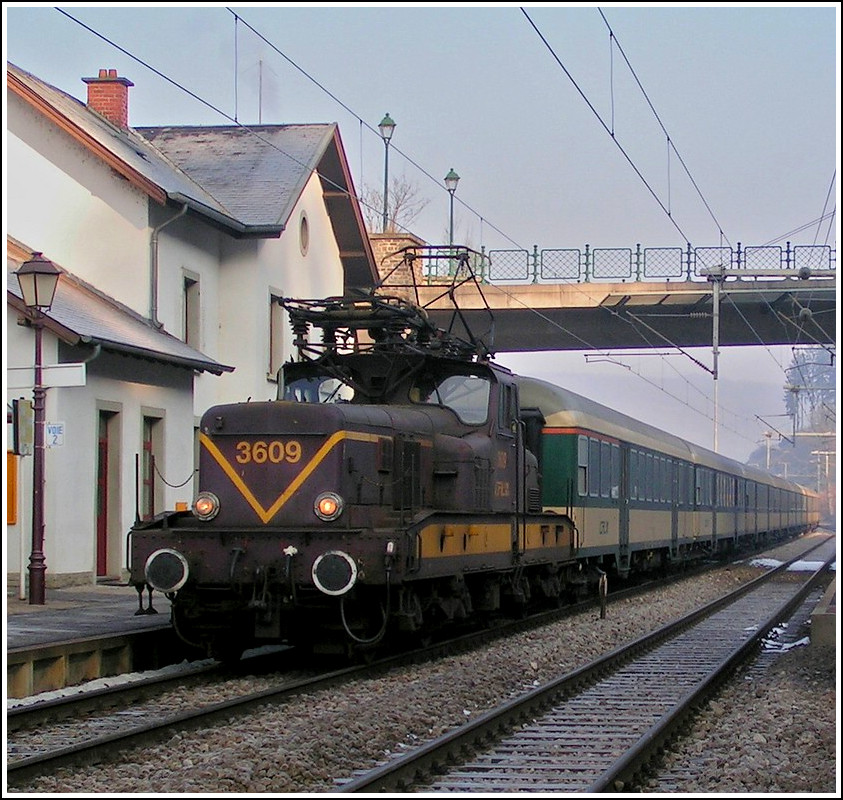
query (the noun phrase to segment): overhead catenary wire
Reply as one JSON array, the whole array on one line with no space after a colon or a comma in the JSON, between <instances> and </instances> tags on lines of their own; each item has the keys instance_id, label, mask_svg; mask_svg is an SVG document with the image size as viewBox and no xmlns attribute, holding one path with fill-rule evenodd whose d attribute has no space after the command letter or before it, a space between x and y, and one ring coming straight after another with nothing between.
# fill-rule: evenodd
<instances>
[{"instance_id":1,"label":"overhead catenary wire","mask_svg":"<svg viewBox=\"0 0 843 800\"><path fill-rule=\"evenodd\" d=\"M336 102L348 113L359 121L361 125L367 128L380 138L380 134L377 129L368 123L321 83L291 59L273 43L251 25L240 15L230 7L226 9L247 27L262 41L305 77L317 86ZM436 184L438 188L445 190L440 180L435 177L411 157L393 144L389 144L392 150L403 157L414 167ZM487 219L486 223L505 239L518 247L519 244ZM455 196L454 199L472 213L479 217L480 213L472 208L459 197Z\"/></svg>"},{"instance_id":2,"label":"overhead catenary wire","mask_svg":"<svg viewBox=\"0 0 843 800\"><path fill-rule=\"evenodd\" d=\"M626 150L619 142L611 128L607 124L562 62L544 35L538 28L522 6L522 12L550 53L553 58L569 79L581 97L610 137L659 206L665 213L671 223L682 236L684 243L691 240L672 216L669 210L645 177Z\"/></svg>"},{"instance_id":3,"label":"overhead catenary wire","mask_svg":"<svg viewBox=\"0 0 843 800\"><path fill-rule=\"evenodd\" d=\"M599 13L610 33L610 41L617 47L642 93L648 105L665 136L668 149L668 171L669 169L669 152L675 153L687 176L709 214L716 225L722 238L731 245L720 224L684 160L679 152L642 84L618 40L617 36L611 27L602 10L598 8ZM668 192L670 187L670 177L668 173ZM614 136L614 129L612 135Z\"/></svg>"},{"instance_id":4,"label":"overhead catenary wire","mask_svg":"<svg viewBox=\"0 0 843 800\"><path fill-rule=\"evenodd\" d=\"M258 133L247 126L240 124L237 119L232 117L228 114L211 103L204 99L153 67L149 64L118 45L92 28L61 9L55 9L93 34L129 57L163 79L187 94L210 109L219 114L224 118L244 128L254 135L258 136L267 145L283 153L294 161L304 167L308 167L308 165L303 164L288 153L285 153L282 148L277 147L274 143L268 141L259 135ZM235 26L239 21L245 25L276 51L280 55L289 61L295 68L300 70L306 75L305 73L270 42L264 37L256 31L239 15L230 10L235 19ZM366 127L373 133L378 135L374 128L367 123L358 115L353 112L341 101L326 89L318 82L308 76L306 76L315 82L322 90L326 92L337 102L344 108L355 116L359 121L361 128ZM503 236L509 241L518 246L517 242L476 212L463 202L462 205L478 216L481 220L481 226L483 222L490 227ZM526 308L542 317L559 329L571 335L571 331L566 330L564 327L546 317L536 310L529 307L522 303ZM405 154L401 153L410 163L430 178L436 182L438 187L440 183L414 161ZM341 191L351 194L346 187L339 186L329 179L324 176L320 175L321 178ZM588 342L580 337L575 337L584 344L586 349L598 352L598 349L592 343ZM648 183L644 181L648 188L666 213L670 216L669 212L659 200ZM652 343L644 333L639 330L640 338L652 347ZM603 306L608 311L614 315L620 317L616 310ZM674 220L671 217L671 221L680 233L682 232ZM370 207L359 197L356 199L363 205ZM594 110L587 98L583 97L588 105ZM626 158L631 161L625 152L622 147L621 150ZM605 128L605 125L599 115L595 113ZM668 394L662 387L656 387ZM675 344L666 340L672 346L676 347ZM634 324L628 320L624 320L630 324ZM633 163L633 167L638 173L637 169ZM689 238L683 234L683 239ZM375 212L379 209L371 209ZM507 293L512 297L511 293ZM318 175L318 172L314 170Z\"/></svg>"}]
</instances>

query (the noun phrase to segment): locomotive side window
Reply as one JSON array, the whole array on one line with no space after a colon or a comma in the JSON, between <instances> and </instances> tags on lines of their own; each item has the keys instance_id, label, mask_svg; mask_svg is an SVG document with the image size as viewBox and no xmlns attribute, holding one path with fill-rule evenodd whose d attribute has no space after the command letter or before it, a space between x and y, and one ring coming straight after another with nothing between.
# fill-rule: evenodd
<instances>
[{"instance_id":1,"label":"locomotive side window","mask_svg":"<svg viewBox=\"0 0 843 800\"><path fill-rule=\"evenodd\" d=\"M454 374L420 381L411 389L410 396L413 402L446 406L454 411L463 423L470 424L481 424L487 420L490 391L489 381L481 376Z\"/></svg>"},{"instance_id":2,"label":"locomotive side window","mask_svg":"<svg viewBox=\"0 0 843 800\"><path fill-rule=\"evenodd\" d=\"M515 386L507 384L501 384L499 393L498 404L498 428L503 433L513 433L520 414L517 390Z\"/></svg>"}]
</instances>

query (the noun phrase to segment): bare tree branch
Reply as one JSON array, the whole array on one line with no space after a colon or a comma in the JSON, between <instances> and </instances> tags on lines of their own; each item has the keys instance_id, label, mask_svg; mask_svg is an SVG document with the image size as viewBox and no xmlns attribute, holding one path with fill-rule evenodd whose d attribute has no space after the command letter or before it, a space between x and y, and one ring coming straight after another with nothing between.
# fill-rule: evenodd
<instances>
[{"instance_id":1,"label":"bare tree branch","mask_svg":"<svg viewBox=\"0 0 843 800\"><path fill-rule=\"evenodd\" d=\"M387 232L394 232L408 229L430 200L421 196L418 186L402 175L393 177L390 183L387 206ZM366 225L370 232L382 232L383 222L383 191L364 184L361 194L362 209Z\"/></svg>"}]
</instances>

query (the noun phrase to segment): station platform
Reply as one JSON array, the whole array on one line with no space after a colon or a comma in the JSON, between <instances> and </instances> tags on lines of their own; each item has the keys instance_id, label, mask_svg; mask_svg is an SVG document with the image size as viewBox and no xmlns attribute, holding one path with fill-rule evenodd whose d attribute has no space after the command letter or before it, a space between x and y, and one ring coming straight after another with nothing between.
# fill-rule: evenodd
<instances>
[{"instance_id":1,"label":"station platform","mask_svg":"<svg viewBox=\"0 0 843 800\"><path fill-rule=\"evenodd\" d=\"M17 588L6 590L6 650L10 650L88 637L138 632L157 627L169 627L170 613L170 601L159 593L153 593L153 607L160 613L156 614L134 616L139 607L138 594L132 586L103 584L84 587L79 586L57 589L47 588L45 605L31 605L18 597ZM149 602L146 592L143 597L145 607Z\"/></svg>"},{"instance_id":2,"label":"station platform","mask_svg":"<svg viewBox=\"0 0 843 800\"><path fill-rule=\"evenodd\" d=\"M836 648L836 575L811 616L811 644L816 646L832 648Z\"/></svg>"},{"instance_id":3,"label":"station platform","mask_svg":"<svg viewBox=\"0 0 843 800\"><path fill-rule=\"evenodd\" d=\"M159 613L135 615L140 606L134 587L117 584L56 589L48 588L44 605L32 605L19 598L17 587L7 589L6 597L6 698L19 698L76 685L89 680L164 666L182 660L185 655L170 625L170 602L162 595L153 593L153 606ZM144 593L144 607L148 606L148 595Z\"/></svg>"}]
</instances>

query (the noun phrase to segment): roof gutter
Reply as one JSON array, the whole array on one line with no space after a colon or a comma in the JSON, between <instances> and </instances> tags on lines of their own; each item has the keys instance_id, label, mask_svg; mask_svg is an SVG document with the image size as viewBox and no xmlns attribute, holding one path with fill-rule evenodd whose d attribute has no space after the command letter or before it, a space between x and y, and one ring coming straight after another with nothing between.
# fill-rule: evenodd
<instances>
[{"instance_id":1,"label":"roof gutter","mask_svg":"<svg viewBox=\"0 0 843 800\"><path fill-rule=\"evenodd\" d=\"M168 196L174 201L187 204L196 212L232 234L237 238L278 238L285 229L284 224L247 225L204 204L191 197L179 192L173 192Z\"/></svg>"},{"instance_id":2,"label":"roof gutter","mask_svg":"<svg viewBox=\"0 0 843 800\"><path fill-rule=\"evenodd\" d=\"M150 319L153 325L157 328L162 328L163 324L157 319L158 309L158 280L159 276L158 261L158 236L160 231L166 226L183 216L188 211L188 205L185 203L179 212L172 217L153 229L150 240Z\"/></svg>"}]
</instances>

